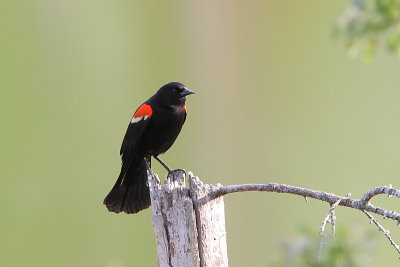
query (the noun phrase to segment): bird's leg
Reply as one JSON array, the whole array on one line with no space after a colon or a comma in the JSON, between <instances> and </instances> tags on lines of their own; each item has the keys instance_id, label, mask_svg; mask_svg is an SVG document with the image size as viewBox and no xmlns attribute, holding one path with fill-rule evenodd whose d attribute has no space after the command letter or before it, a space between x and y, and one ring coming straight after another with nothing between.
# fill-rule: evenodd
<instances>
[{"instance_id":1,"label":"bird's leg","mask_svg":"<svg viewBox=\"0 0 400 267\"><path fill-rule=\"evenodd\" d=\"M162 160L157 157L159 156L152 156L168 171L168 175L169 174L173 172Z\"/></svg>"},{"instance_id":2,"label":"bird's leg","mask_svg":"<svg viewBox=\"0 0 400 267\"><path fill-rule=\"evenodd\" d=\"M171 170L162 160L157 157L159 156L153 156L168 172L168 177L172 174L174 180L176 180L175 173L175 172L180 171L184 172L185 174L185 178L187 175L187 174L185 170L183 169L179 169Z\"/></svg>"}]
</instances>

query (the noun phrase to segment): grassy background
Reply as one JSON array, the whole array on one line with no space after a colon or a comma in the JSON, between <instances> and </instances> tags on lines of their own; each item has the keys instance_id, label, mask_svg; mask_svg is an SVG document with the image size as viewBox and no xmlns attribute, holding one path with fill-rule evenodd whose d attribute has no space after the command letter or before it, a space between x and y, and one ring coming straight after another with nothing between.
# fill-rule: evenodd
<instances>
[{"instance_id":1,"label":"grassy background","mask_svg":"<svg viewBox=\"0 0 400 267\"><path fill-rule=\"evenodd\" d=\"M136 108L166 82L179 80L198 93L188 99L189 117L175 146L163 158L171 166L192 171L206 182L223 184L280 182L359 197L369 188L390 183L398 187L400 142L399 63L395 57L379 50L375 62L370 65L348 59L343 43L332 38L331 24L348 3L344 1L325 2L314 0L304 3L289 1L254 1L241 3L228 1L181 1L147 2L90 0L82 1L3 1L0 5L0 104L1 114L0 259L0 266L156 266L156 251L149 210L134 216L107 213L101 202L115 181L119 171L119 148L130 117ZM298 234L299 225L307 225L317 232L328 209L327 205L312 200L307 205L301 198L265 193L244 193L225 197L230 266L263 266L276 257L280 249L277 243L282 237ZM337 228L348 228L355 234L375 230L362 213L339 207ZM398 256L383 236L378 234L373 253L366 253L371 265L396 266ZM380 197L375 203L395 210L395 201ZM394 238L400 240L399 232L391 222L386 222ZM166 175L160 166L154 164L160 176Z\"/></svg>"}]
</instances>

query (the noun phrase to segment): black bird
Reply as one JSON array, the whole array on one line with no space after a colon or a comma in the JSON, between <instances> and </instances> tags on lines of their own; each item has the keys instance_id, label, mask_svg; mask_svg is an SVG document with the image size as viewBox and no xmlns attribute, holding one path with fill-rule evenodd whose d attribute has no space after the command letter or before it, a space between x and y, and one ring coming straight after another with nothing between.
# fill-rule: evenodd
<instances>
[{"instance_id":1,"label":"black bird","mask_svg":"<svg viewBox=\"0 0 400 267\"><path fill-rule=\"evenodd\" d=\"M163 86L150 98L141 105L135 112L128 126L120 151L122 166L119 176L113 188L103 201L109 211L117 213L122 212L130 214L138 212L149 207L151 203L150 198L149 189L147 183L147 170L151 165L151 155L157 160L171 173L171 169L157 157L167 151L173 144L181 130L186 118L187 112L185 103L186 96L194 93L182 84L177 82L172 82Z\"/></svg>"}]
</instances>

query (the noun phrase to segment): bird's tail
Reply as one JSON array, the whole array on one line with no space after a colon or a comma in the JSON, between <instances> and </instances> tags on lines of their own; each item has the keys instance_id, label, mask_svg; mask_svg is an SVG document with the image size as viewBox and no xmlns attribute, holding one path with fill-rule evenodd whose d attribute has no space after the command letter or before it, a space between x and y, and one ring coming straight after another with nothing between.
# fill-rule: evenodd
<instances>
[{"instance_id":1,"label":"bird's tail","mask_svg":"<svg viewBox=\"0 0 400 267\"><path fill-rule=\"evenodd\" d=\"M147 165L144 158L135 158L129 167L125 170L122 169L120 174L114 186L103 202L109 211L117 213L122 212L130 214L138 212L149 207L151 203L149 189L147 183Z\"/></svg>"}]
</instances>

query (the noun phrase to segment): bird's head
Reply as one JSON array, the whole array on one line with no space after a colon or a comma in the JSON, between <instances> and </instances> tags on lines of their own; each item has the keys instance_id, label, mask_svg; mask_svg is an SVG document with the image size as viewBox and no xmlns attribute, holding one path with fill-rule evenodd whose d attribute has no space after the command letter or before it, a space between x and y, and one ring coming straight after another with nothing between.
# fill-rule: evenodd
<instances>
[{"instance_id":1,"label":"bird's head","mask_svg":"<svg viewBox=\"0 0 400 267\"><path fill-rule=\"evenodd\" d=\"M181 105L185 103L186 97L188 95L196 93L190 90L184 85L178 82L171 82L161 87L154 96L156 101L161 101L164 103L168 103L168 105Z\"/></svg>"}]
</instances>

